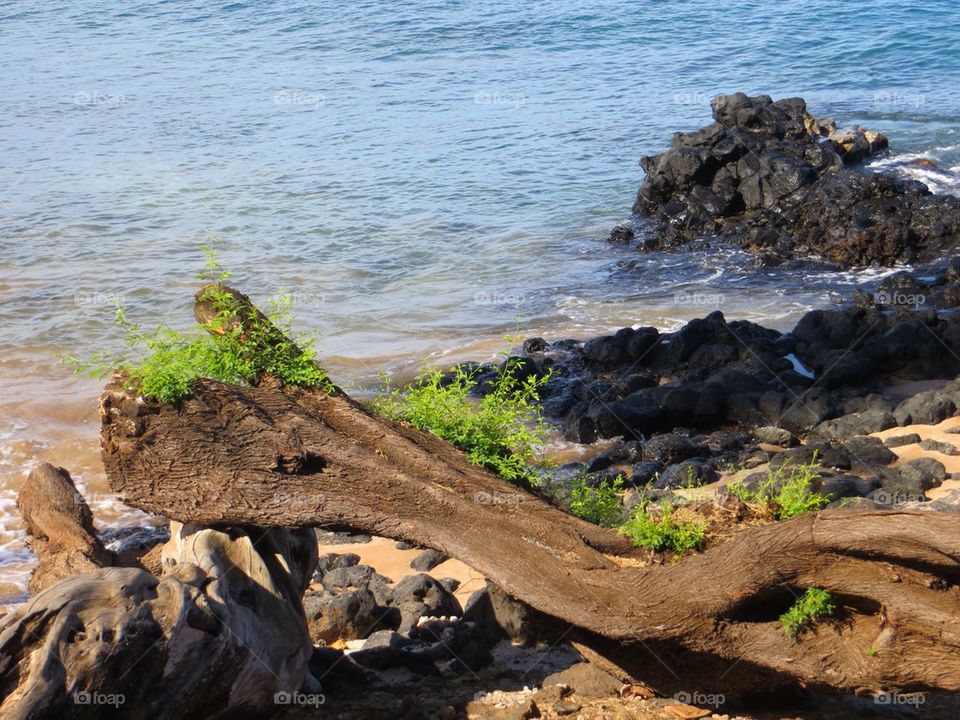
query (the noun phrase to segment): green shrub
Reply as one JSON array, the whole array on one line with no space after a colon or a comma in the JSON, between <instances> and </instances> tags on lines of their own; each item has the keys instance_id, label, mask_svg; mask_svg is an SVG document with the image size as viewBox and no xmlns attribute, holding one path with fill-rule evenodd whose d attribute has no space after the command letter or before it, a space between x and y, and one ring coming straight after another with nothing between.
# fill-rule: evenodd
<instances>
[{"instance_id":1,"label":"green shrub","mask_svg":"<svg viewBox=\"0 0 960 720\"><path fill-rule=\"evenodd\" d=\"M624 483L622 475L618 475L611 480L603 480L597 485L593 487L589 486L583 476L576 477L571 486L569 508L572 513L589 522L605 527L614 527L622 522L623 512L623 505L620 495L623 491Z\"/></svg>"},{"instance_id":2,"label":"green shrub","mask_svg":"<svg viewBox=\"0 0 960 720\"><path fill-rule=\"evenodd\" d=\"M808 463L781 466L774 470L769 470L767 479L763 481L757 490L749 490L739 482L727 485L728 491L745 503L765 505L776 519L783 520L823 508L830 503L830 497L811 489L812 482L819 478L820 465L817 450Z\"/></svg>"},{"instance_id":3,"label":"green shrub","mask_svg":"<svg viewBox=\"0 0 960 720\"><path fill-rule=\"evenodd\" d=\"M537 475L531 466L535 464L547 434L539 408L539 390L547 382L548 376L519 378L516 364L507 363L491 382L492 391L477 401L470 396L476 387L479 369L457 366L448 375L436 369L423 372L410 387L385 392L373 402L374 409L389 418L406 422L416 428L439 436L464 451L472 463L486 468L509 480L537 484Z\"/></svg>"},{"instance_id":4,"label":"green shrub","mask_svg":"<svg viewBox=\"0 0 960 720\"><path fill-rule=\"evenodd\" d=\"M805 628L816 620L833 615L836 611L836 607L829 592L819 588L808 588L803 596L799 599L779 618L785 633L789 637L795 637Z\"/></svg>"},{"instance_id":5,"label":"green shrub","mask_svg":"<svg viewBox=\"0 0 960 720\"><path fill-rule=\"evenodd\" d=\"M702 520L679 521L674 518L675 507L668 505L661 506L658 512L652 512L649 504L635 506L628 520L620 528L620 532L630 538L637 546L647 548L657 552L670 551L682 554L688 551L697 550L704 544L706 537L706 522Z\"/></svg>"},{"instance_id":6,"label":"green shrub","mask_svg":"<svg viewBox=\"0 0 960 720\"><path fill-rule=\"evenodd\" d=\"M207 270L198 277L212 283L207 293L199 299L209 302L214 310L213 318L186 334L163 325L148 331L129 321L123 307L117 307L114 321L122 328L128 345L140 351L141 359L135 361L122 357L111 357L102 353L89 362L66 358L77 370L103 378L118 368L127 374L127 386L140 392L144 397L164 402L174 402L189 395L196 379L207 378L233 384L252 384L265 374L273 375L285 385L334 387L325 373L314 361L314 337L300 335L292 340L292 301L284 295L274 300L266 316L262 316L253 308L242 308L236 298L224 289L222 283L230 274L217 269L215 248L212 243L204 248L208 256Z\"/></svg>"}]
</instances>

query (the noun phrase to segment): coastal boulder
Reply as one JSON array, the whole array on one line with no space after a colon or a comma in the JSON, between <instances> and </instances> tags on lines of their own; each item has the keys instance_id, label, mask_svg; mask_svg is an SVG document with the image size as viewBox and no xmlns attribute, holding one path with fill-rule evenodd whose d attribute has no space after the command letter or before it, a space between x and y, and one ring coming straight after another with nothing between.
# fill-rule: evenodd
<instances>
[{"instance_id":1,"label":"coastal boulder","mask_svg":"<svg viewBox=\"0 0 960 720\"><path fill-rule=\"evenodd\" d=\"M889 141L881 134L858 127L838 129L832 121L813 118L800 97L775 101L766 95L752 97L739 93L716 96L711 103L714 122L698 131L676 134L668 151L640 159L645 176L632 210L658 221L651 237L643 242L646 249L666 249L707 234L717 234L741 244L744 249L783 259L816 253L843 266L895 263L933 256L955 247L960 237L960 198L933 195L922 183L863 169L860 163L886 148Z\"/></svg>"}]
</instances>

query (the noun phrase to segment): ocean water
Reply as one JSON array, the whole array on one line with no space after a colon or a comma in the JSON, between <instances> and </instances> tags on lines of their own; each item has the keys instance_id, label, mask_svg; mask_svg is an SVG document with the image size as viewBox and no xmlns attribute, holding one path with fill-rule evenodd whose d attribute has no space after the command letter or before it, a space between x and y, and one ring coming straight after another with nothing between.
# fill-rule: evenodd
<instances>
[{"instance_id":1,"label":"ocean water","mask_svg":"<svg viewBox=\"0 0 960 720\"><path fill-rule=\"evenodd\" d=\"M0 7L0 304L0 604L19 598L30 562L12 500L27 471L41 459L67 466L94 500L101 525L147 521L110 497L97 456L96 400L100 384L74 375L57 357L123 349L111 317L115 303L125 304L134 321L187 326L205 239L211 232L221 239L221 262L234 271L233 282L263 304L284 290L292 296L301 327L321 330L320 356L339 380L364 386L382 369L408 374L422 362L490 355L517 323L525 335L585 337L609 328L644 322L670 328L713 309L787 329L807 308L825 305L879 271L825 273L811 267L770 271L733 250L649 256L604 242L610 227L627 217L642 176L637 159L665 149L673 133L709 123L709 97L735 91L806 97L811 113L884 131L892 141L891 165L916 156L933 159L946 173L925 178L937 192L957 192L951 173L960 172L960 6L953 0L917 4L880 0L843 4L818 0L691 2L374 3L274 2L37 3L15 0ZM713 307L685 300L703 294Z\"/></svg>"}]
</instances>

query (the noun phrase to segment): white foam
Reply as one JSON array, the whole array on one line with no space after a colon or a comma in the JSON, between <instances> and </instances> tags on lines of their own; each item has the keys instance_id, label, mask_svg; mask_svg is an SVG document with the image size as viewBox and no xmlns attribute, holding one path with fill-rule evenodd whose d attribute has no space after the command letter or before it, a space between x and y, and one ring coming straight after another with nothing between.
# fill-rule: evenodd
<instances>
[{"instance_id":1,"label":"white foam","mask_svg":"<svg viewBox=\"0 0 960 720\"><path fill-rule=\"evenodd\" d=\"M785 355L785 359L791 362L795 371L799 374L809 379L814 379L814 373L807 369L793 353Z\"/></svg>"},{"instance_id":2,"label":"white foam","mask_svg":"<svg viewBox=\"0 0 960 720\"><path fill-rule=\"evenodd\" d=\"M934 160L942 154L955 151L958 146L954 145L941 148L935 148L928 153L910 153L879 159L869 163L868 167L875 170L881 170L907 179L919 181L925 184L933 193L960 196L960 175L955 167L944 169L915 164L916 160L928 160L933 156Z\"/></svg>"}]
</instances>

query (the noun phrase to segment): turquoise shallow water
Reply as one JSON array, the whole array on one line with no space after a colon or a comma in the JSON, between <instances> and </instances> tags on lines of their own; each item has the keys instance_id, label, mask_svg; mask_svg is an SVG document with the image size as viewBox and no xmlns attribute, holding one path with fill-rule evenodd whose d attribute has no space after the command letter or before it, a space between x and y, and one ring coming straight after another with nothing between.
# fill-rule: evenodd
<instances>
[{"instance_id":1,"label":"turquoise shallow water","mask_svg":"<svg viewBox=\"0 0 960 720\"><path fill-rule=\"evenodd\" d=\"M128 304L135 320L187 325L194 273L203 263L200 246L209 230L223 238L222 262L235 270L235 282L263 303L282 288L292 292L302 325L323 330L322 355L341 379L364 381L380 368L415 364L423 354L488 353L519 316L527 334L581 335L637 321L672 326L705 308L676 306L677 291L709 289L727 314L786 327L807 307L825 302L864 275L763 270L734 252L644 256L602 241L611 226L626 217L642 178L637 159L665 148L673 132L707 124L711 95L736 91L806 97L812 112L887 132L896 154L932 157L946 169L960 166L960 6L953 0L914 4L881 0L842 4L820 0L701 2L560 2L504 3L295 2L106 4L74 0L68 3L11 2L0 6L0 299L4 310L0 333L0 517L4 517L24 471L39 456L80 467L80 481L99 482L95 454L95 383L74 378L51 358L121 346L109 321L115 300ZM634 271L623 271L620 261L639 261ZM17 533L11 519L0 543Z\"/></svg>"}]
</instances>

